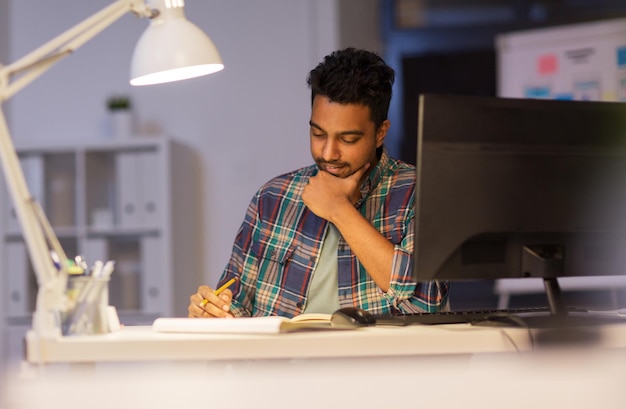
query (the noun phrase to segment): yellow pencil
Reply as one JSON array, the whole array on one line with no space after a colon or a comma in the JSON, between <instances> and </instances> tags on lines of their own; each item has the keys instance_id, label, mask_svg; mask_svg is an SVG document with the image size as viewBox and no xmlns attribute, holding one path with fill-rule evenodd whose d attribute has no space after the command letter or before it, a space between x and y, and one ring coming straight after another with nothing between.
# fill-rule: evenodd
<instances>
[{"instance_id":1,"label":"yellow pencil","mask_svg":"<svg viewBox=\"0 0 626 409\"><path fill-rule=\"evenodd\" d=\"M216 290L214 292L215 295L218 295L226 289L231 285L238 280L238 277L234 277L228 281L223 285ZM204 307L208 302L208 299L204 298L200 304L200 307Z\"/></svg>"}]
</instances>

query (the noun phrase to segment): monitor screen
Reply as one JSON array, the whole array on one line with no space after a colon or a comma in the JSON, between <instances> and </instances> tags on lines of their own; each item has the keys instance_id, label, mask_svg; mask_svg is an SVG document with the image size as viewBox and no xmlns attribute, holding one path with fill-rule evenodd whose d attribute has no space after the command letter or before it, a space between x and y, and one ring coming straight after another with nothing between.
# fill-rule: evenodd
<instances>
[{"instance_id":1,"label":"monitor screen","mask_svg":"<svg viewBox=\"0 0 626 409\"><path fill-rule=\"evenodd\" d=\"M439 280L467 280L528 277L555 278L563 276L626 275L626 103L569 101L445 95L420 95L419 101L416 167L417 173L415 224L414 276L418 281Z\"/></svg>"}]
</instances>

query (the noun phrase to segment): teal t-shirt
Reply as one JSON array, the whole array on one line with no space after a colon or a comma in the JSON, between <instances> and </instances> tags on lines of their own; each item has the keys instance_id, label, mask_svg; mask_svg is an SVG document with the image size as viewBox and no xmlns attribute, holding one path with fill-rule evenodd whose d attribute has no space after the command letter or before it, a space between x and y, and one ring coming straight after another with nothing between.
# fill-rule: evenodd
<instances>
[{"instance_id":1,"label":"teal t-shirt","mask_svg":"<svg viewBox=\"0 0 626 409\"><path fill-rule=\"evenodd\" d=\"M339 233L334 225L329 224L321 251L319 262L312 275L306 304L303 313L331 313L340 308L338 297L338 267L337 250L339 238Z\"/></svg>"}]
</instances>

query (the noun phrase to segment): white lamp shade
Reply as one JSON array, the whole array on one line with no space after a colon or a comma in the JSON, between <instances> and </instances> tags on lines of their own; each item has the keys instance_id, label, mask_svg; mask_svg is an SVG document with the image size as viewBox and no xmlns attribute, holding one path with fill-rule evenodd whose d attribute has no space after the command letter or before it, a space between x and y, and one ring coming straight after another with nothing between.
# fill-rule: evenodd
<instances>
[{"instance_id":1,"label":"white lamp shade","mask_svg":"<svg viewBox=\"0 0 626 409\"><path fill-rule=\"evenodd\" d=\"M135 48L131 65L131 78L130 83L135 86L157 84L192 78L213 73L222 70L224 66L222 60L216 47L209 37L195 25L186 19L181 8L162 12L160 16L152 20L140 38Z\"/></svg>"}]
</instances>

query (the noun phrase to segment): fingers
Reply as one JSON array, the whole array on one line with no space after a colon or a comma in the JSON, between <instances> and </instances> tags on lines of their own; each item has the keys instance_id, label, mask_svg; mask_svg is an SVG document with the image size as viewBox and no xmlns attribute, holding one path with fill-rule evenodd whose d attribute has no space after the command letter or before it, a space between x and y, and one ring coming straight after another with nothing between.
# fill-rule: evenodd
<instances>
[{"instance_id":1,"label":"fingers","mask_svg":"<svg viewBox=\"0 0 626 409\"><path fill-rule=\"evenodd\" d=\"M229 289L224 290L219 296L214 293L213 289L207 286L200 286L195 294L190 296L190 303L188 309L188 317L193 318L205 318L209 317L224 318L232 317L232 314L229 312L232 299L232 291Z\"/></svg>"},{"instance_id":2,"label":"fingers","mask_svg":"<svg viewBox=\"0 0 626 409\"><path fill-rule=\"evenodd\" d=\"M204 297L200 294L206 291L202 289L207 286L202 286L198 288L197 293L191 295L189 304L188 309L188 317L191 318L202 317L204 313L204 309L200 307L200 305Z\"/></svg>"}]
</instances>

